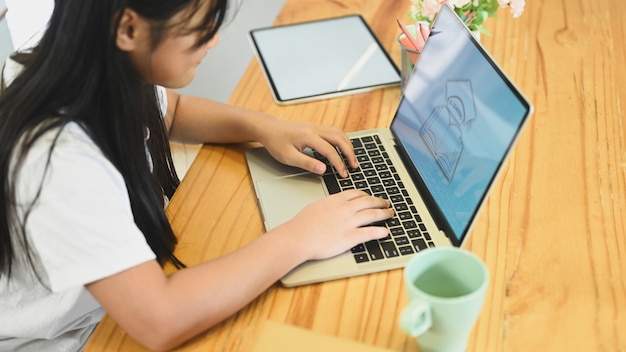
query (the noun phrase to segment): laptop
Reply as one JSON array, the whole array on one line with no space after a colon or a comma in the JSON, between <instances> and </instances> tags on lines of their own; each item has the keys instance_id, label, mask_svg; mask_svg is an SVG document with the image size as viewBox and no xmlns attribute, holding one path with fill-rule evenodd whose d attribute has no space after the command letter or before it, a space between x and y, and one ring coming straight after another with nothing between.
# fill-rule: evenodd
<instances>
[{"instance_id":1,"label":"laptop","mask_svg":"<svg viewBox=\"0 0 626 352\"><path fill-rule=\"evenodd\" d=\"M413 74L404 92L390 127L349 133L360 164L359 169L351 171L349 179L341 179L330 166L326 175L320 176L276 162L263 147L247 150L246 158L266 229L271 229L291 219L306 205L325 196L350 188L361 189L373 195L390 199L397 215L384 223L391 235L384 239L367 242L333 258L303 263L281 279L283 285L289 287L402 268L415 253L431 247L444 246L462 246L466 241L476 218L515 143L532 112L532 105L507 77L449 6L444 4L434 22L431 34L418 60ZM312 156L318 156L315 151L304 150Z\"/></svg>"}]
</instances>

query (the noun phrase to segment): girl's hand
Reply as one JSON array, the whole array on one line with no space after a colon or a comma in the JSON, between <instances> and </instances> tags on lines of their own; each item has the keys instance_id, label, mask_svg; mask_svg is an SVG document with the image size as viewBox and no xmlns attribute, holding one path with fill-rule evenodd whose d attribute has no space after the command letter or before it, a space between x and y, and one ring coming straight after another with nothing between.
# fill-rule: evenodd
<instances>
[{"instance_id":1,"label":"girl's hand","mask_svg":"<svg viewBox=\"0 0 626 352\"><path fill-rule=\"evenodd\" d=\"M290 221L275 229L282 232L296 243L291 246L298 251L303 251L302 255L305 260L325 259L343 253L358 244L372 240L382 238L388 235L388 231L385 227L367 226L375 222L391 218L394 213L388 200L371 196L364 192L356 190L348 190L325 198L307 206Z\"/></svg>"},{"instance_id":2,"label":"girl's hand","mask_svg":"<svg viewBox=\"0 0 626 352\"><path fill-rule=\"evenodd\" d=\"M276 119L271 119L268 124L264 125L260 140L275 159L285 164L301 168L320 175L326 171L326 165L322 162L311 157L301 152L307 147L317 151L328 159L343 178L348 176L347 166L356 170L358 165L351 142L344 132L337 128L312 123L288 121ZM339 149L349 164L346 165L335 147Z\"/></svg>"}]
</instances>

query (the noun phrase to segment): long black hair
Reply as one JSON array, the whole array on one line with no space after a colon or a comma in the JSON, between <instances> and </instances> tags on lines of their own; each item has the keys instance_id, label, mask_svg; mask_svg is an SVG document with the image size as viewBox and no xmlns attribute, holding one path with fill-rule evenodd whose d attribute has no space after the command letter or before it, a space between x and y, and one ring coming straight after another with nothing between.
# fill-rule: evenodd
<instances>
[{"instance_id":1,"label":"long black hair","mask_svg":"<svg viewBox=\"0 0 626 352\"><path fill-rule=\"evenodd\" d=\"M56 0L49 26L39 44L31 51L14 55L14 59L23 65L23 70L9 86L0 89L0 176L3 182L0 191L0 275L11 275L12 267L20 254L16 244L21 244L31 265L33 262L25 228L32 203L20 220L17 215L15 179L29 149L41 135L51 130L61 131L63 126L73 121L83 128L123 177L129 194L134 220L161 264L169 260L179 267L185 266L172 254L177 240L164 213L164 196L171 197L179 183L172 161L167 134L155 86L142 81L132 68L126 55L116 47L116 34L121 15L126 8L130 8L149 21L151 28L152 47L156 48L168 30L178 28L198 33L196 48L203 45L213 38L224 21L228 4L226 0ZM189 20L199 11L206 11L205 18L193 27L189 27ZM152 157L151 163L146 156L146 144ZM150 132L150 138L145 142L146 131ZM175 14L179 20L171 22Z\"/></svg>"}]
</instances>

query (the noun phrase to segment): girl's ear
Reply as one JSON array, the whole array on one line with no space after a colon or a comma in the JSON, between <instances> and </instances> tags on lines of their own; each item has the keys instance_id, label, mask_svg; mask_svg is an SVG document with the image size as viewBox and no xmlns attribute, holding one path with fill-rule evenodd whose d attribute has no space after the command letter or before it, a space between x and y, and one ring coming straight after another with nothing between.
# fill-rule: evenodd
<instances>
[{"instance_id":1,"label":"girl's ear","mask_svg":"<svg viewBox=\"0 0 626 352\"><path fill-rule=\"evenodd\" d=\"M132 51L137 48L139 39L143 34L144 26L142 26L143 22L140 16L134 11L132 9L126 8L122 14L119 25L116 32L116 44L119 49L123 51Z\"/></svg>"}]
</instances>

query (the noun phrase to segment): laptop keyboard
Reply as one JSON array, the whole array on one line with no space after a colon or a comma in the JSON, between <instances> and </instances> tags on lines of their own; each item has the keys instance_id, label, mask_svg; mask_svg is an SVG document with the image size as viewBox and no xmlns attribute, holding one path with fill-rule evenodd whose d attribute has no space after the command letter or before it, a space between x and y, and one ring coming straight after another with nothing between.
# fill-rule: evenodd
<instances>
[{"instance_id":1,"label":"laptop keyboard","mask_svg":"<svg viewBox=\"0 0 626 352\"><path fill-rule=\"evenodd\" d=\"M389 229L389 235L383 239L375 240L360 244L351 249L354 258L357 263L362 263L413 254L434 245L417 210L378 136L373 135L351 139L359 165L359 169L349 170L349 178L341 178L325 157L318 153L314 153L315 157L327 164L327 171L323 178L328 190L332 194L351 189L358 189L374 196L390 200L396 215L391 219L371 225L384 226Z\"/></svg>"}]
</instances>

